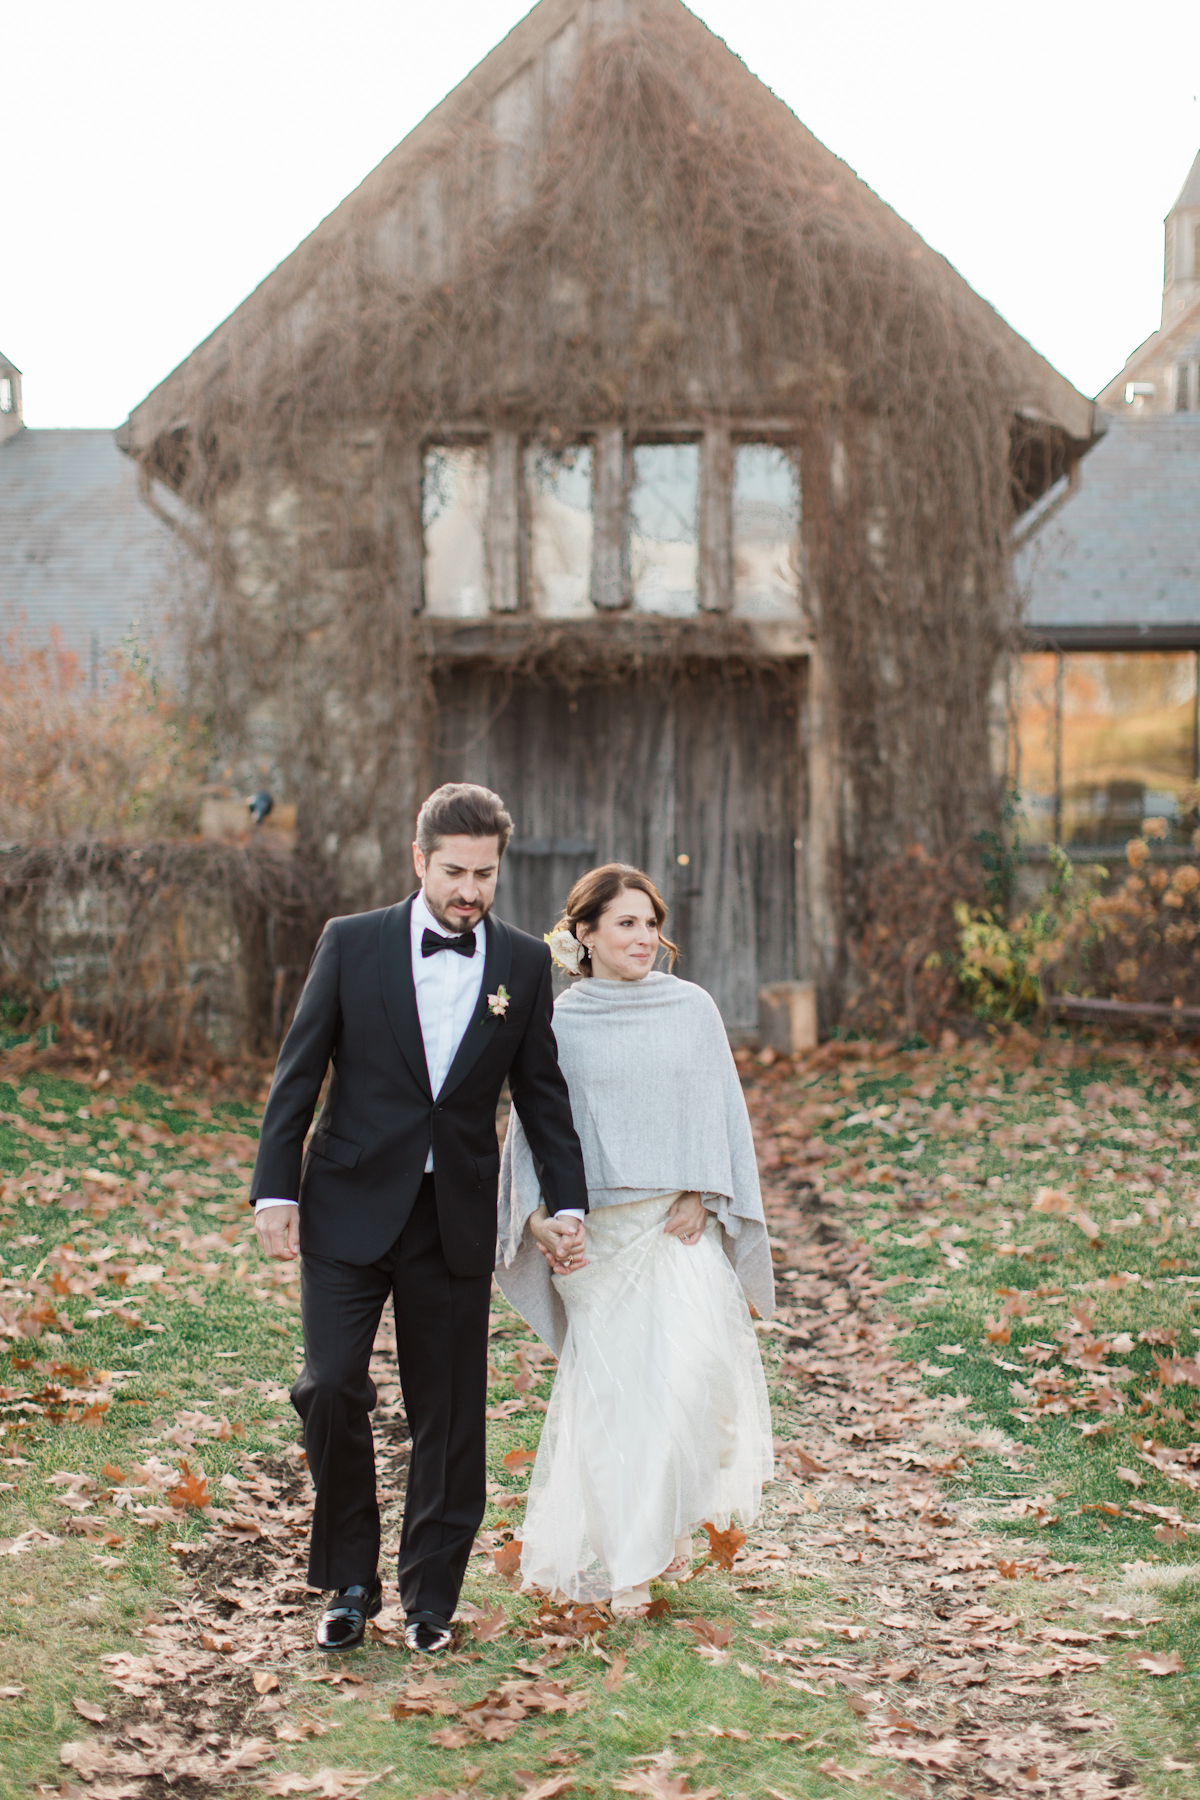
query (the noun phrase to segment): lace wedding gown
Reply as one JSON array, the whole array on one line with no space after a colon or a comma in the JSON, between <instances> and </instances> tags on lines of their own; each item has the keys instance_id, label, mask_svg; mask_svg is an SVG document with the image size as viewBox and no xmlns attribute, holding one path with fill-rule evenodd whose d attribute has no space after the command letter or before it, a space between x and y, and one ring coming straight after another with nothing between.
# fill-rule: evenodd
<instances>
[{"instance_id":1,"label":"lace wedding gown","mask_svg":"<svg viewBox=\"0 0 1200 1800\"><path fill-rule=\"evenodd\" d=\"M705 1520L725 1530L734 1515L749 1523L759 1511L762 1486L773 1470L771 1425L764 1374L746 1299L722 1246L721 1227L711 1214L699 1243L686 1247L663 1229L674 1193L596 1209L587 1217L587 1266L553 1281L567 1311L568 1327L529 1489L521 1565L524 1584L580 1600L603 1599L656 1577L672 1562L677 1538Z\"/></svg>"}]
</instances>

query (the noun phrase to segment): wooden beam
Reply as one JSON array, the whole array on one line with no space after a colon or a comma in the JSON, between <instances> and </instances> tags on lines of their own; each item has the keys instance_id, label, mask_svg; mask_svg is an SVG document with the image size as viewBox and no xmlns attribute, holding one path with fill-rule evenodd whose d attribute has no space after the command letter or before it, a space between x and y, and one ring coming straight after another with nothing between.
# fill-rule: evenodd
<instances>
[{"instance_id":1,"label":"wooden beam","mask_svg":"<svg viewBox=\"0 0 1200 1800\"><path fill-rule=\"evenodd\" d=\"M733 457L729 430L723 426L711 426L703 434L700 450L698 596L700 610L710 612L729 612L733 598Z\"/></svg>"},{"instance_id":2,"label":"wooden beam","mask_svg":"<svg viewBox=\"0 0 1200 1800\"><path fill-rule=\"evenodd\" d=\"M627 519L628 465L624 432L620 427L606 427L596 432L593 456L593 543L592 602L597 608L611 611L628 608L631 602Z\"/></svg>"},{"instance_id":3,"label":"wooden beam","mask_svg":"<svg viewBox=\"0 0 1200 1800\"><path fill-rule=\"evenodd\" d=\"M809 659L806 704L807 817L804 838L805 885L808 904L807 954L811 959L810 973L817 983L823 1011L832 1003L837 987L841 949L841 913L838 728L836 690L823 650L815 649Z\"/></svg>"},{"instance_id":4,"label":"wooden beam","mask_svg":"<svg viewBox=\"0 0 1200 1800\"><path fill-rule=\"evenodd\" d=\"M1200 1007L1155 1003L1128 1002L1095 998L1080 998L1064 996L1045 996L1043 1004L1047 1011L1084 1017L1107 1018L1114 1020L1143 1017L1165 1023L1178 1022L1200 1022Z\"/></svg>"},{"instance_id":5,"label":"wooden beam","mask_svg":"<svg viewBox=\"0 0 1200 1800\"><path fill-rule=\"evenodd\" d=\"M486 582L490 611L505 613L519 611L521 604L521 541L524 510L522 503L522 465L520 441L516 432L496 431L491 436L489 447L489 486L485 533Z\"/></svg>"}]
</instances>

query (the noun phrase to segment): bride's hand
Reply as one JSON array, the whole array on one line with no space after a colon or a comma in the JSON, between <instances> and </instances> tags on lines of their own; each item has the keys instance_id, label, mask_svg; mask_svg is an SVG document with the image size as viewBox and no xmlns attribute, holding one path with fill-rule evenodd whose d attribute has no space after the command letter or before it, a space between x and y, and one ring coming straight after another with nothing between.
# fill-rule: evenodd
<instances>
[{"instance_id":1,"label":"bride's hand","mask_svg":"<svg viewBox=\"0 0 1200 1800\"><path fill-rule=\"evenodd\" d=\"M680 1194L670 1207L664 1229L665 1234L676 1236L683 1245L692 1246L699 1242L703 1234L707 1215L701 1196L693 1191Z\"/></svg>"},{"instance_id":2,"label":"bride's hand","mask_svg":"<svg viewBox=\"0 0 1200 1800\"><path fill-rule=\"evenodd\" d=\"M550 1266L552 1274L561 1275L573 1273L586 1264L586 1240L582 1222L573 1218L560 1219L549 1215L543 1204L530 1218L528 1226Z\"/></svg>"}]
</instances>

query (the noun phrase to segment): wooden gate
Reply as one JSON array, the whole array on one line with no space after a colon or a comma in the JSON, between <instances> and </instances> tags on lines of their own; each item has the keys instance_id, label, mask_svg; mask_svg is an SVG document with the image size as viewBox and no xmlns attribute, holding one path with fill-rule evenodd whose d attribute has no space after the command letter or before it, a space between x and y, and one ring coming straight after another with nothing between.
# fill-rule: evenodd
<instances>
[{"instance_id":1,"label":"wooden gate","mask_svg":"<svg viewBox=\"0 0 1200 1800\"><path fill-rule=\"evenodd\" d=\"M611 860L629 861L650 873L671 909L666 929L681 947L677 973L709 989L731 1030L755 1026L759 985L796 975L796 841L799 828L799 668L787 664L758 669L708 664L664 679L649 673L570 689L472 667L445 671L437 679L438 727L433 770L435 781L475 780L501 793L516 823L496 899L499 916L539 936L560 916L570 885L587 868Z\"/></svg>"}]
</instances>

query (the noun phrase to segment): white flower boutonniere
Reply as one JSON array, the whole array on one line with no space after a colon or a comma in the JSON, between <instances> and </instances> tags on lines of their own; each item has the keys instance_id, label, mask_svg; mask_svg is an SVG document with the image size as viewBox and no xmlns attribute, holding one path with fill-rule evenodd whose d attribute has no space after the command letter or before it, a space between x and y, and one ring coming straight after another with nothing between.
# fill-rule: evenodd
<instances>
[{"instance_id":1,"label":"white flower boutonniere","mask_svg":"<svg viewBox=\"0 0 1200 1800\"><path fill-rule=\"evenodd\" d=\"M491 1015L503 1019L506 1015L511 997L502 983L496 993L488 995L488 1010Z\"/></svg>"},{"instance_id":2,"label":"white flower boutonniere","mask_svg":"<svg viewBox=\"0 0 1200 1800\"><path fill-rule=\"evenodd\" d=\"M583 947L571 931L563 926L551 932L544 934L544 940L549 948L553 961L570 974L578 976L581 970L583 958Z\"/></svg>"}]
</instances>

